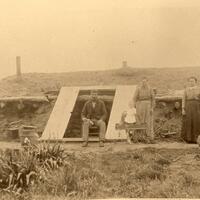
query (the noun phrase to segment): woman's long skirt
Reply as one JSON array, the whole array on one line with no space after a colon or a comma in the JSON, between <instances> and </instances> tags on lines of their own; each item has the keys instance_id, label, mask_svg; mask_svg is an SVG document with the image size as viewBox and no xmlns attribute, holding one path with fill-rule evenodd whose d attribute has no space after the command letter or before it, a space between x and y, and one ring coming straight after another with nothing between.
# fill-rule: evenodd
<instances>
[{"instance_id":1,"label":"woman's long skirt","mask_svg":"<svg viewBox=\"0 0 200 200\"><path fill-rule=\"evenodd\" d=\"M194 143L196 143L198 135L200 134L200 102L199 102L195 100L189 100L185 102L187 103L186 104L185 108L186 114L183 118L182 133L181 135L183 139L187 142Z\"/></svg>"}]
</instances>

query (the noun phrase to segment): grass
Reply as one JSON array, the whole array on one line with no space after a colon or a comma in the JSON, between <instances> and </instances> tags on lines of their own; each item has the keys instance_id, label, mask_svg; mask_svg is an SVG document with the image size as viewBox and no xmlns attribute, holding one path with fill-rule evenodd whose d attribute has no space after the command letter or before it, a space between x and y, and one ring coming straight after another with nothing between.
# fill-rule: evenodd
<instances>
[{"instance_id":1,"label":"grass","mask_svg":"<svg viewBox=\"0 0 200 200\"><path fill-rule=\"evenodd\" d=\"M66 164L56 169L53 168L46 173L45 174L45 178L39 180L26 191L21 198L26 199L37 199L35 200L52 199L58 200L65 199L110 198L108 197L125 198L152 198L200 198L200 178L199 169L200 171L199 161L195 158L200 154L199 149L181 149L177 150L171 149L162 149L146 148L144 149L131 150L123 152L111 152L113 151L98 153L85 153L87 152L73 153L65 152L66 158ZM14 195L3 193L2 194L0 199L12 199ZM183 157L177 160L181 156Z\"/></svg>"},{"instance_id":2,"label":"grass","mask_svg":"<svg viewBox=\"0 0 200 200\"><path fill-rule=\"evenodd\" d=\"M158 91L164 91L172 89L183 89L188 77L195 75L200 80L200 67L186 67L184 68L133 68L112 70L100 71L71 72L69 73L31 73L23 74L23 78L22 82L16 82L16 77L14 76L8 77L3 79L0 83L2 91L1 90L0 96L9 95L7 96L30 95L42 95L43 91L54 90L58 90L61 86L94 85L111 85L138 84L142 77L144 76L148 77L150 82L152 86L158 88Z\"/></svg>"}]
</instances>

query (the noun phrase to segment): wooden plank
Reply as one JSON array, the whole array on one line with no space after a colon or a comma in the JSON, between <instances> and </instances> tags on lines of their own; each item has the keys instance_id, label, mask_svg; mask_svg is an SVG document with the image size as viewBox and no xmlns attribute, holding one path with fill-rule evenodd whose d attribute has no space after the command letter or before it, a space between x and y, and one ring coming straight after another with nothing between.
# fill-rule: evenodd
<instances>
[{"instance_id":1,"label":"wooden plank","mask_svg":"<svg viewBox=\"0 0 200 200\"><path fill-rule=\"evenodd\" d=\"M71 116L71 112L72 112L78 95L79 89L78 87L65 87L61 88L59 95L56 102L49 119L47 123L46 127L42 135L42 139L47 139L45 140L52 139L62 139L64 135L66 129L70 118Z\"/></svg>"},{"instance_id":2,"label":"wooden plank","mask_svg":"<svg viewBox=\"0 0 200 200\"><path fill-rule=\"evenodd\" d=\"M83 142L83 139L81 138L64 138L60 139L49 139L49 141L55 141L70 142ZM99 142L99 137L97 137L91 138L90 136L89 141L90 142ZM41 138L40 141L44 141L45 140Z\"/></svg>"},{"instance_id":3,"label":"wooden plank","mask_svg":"<svg viewBox=\"0 0 200 200\"><path fill-rule=\"evenodd\" d=\"M120 85L122 86L117 86L112 108L108 125L106 135L106 139L126 139L126 135L125 130L116 130L116 129L115 125L120 122L121 116L122 113L128 109L128 105L129 103L133 98L133 97L136 87L135 85L123 85L125 86Z\"/></svg>"},{"instance_id":4,"label":"wooden plank","mask_svg":"<svg viewBox=\"0 0 200 200\"><path fill-rule=\"evenodd\" d=\"M4 97L0 98L0 102L12 102L25 101L40 102L48 102L48 99L44 96L21 96L17 97Z\"/></svg>"},{"instance_id":5,"label":"wooden plank","mask_svg":"<svg viewBox=\"0 0 200 200\"><path fill-rule=\"evenodd\" d=\"M64 138L62 139L53 139L47 140L50 142L83 142L83 139L81 138ZM99 137L93 138L90 137L89 140L89 142L99 142ZM111 140L107 140L104 142L113 142L117 140L115 139L116 140L109 139ZM43 139L38 140L41 142L46 141ZM116 141L124 141L123 139L119 139Z\"/></svg>"},{"instance_id":6,"label":"wooden plank","mask_svg":"<svg viewBox=\"0 0 200 200\"><path fill-rule=\"evenodd\" d=\"M104 100L102 101L107 101L112 102L114 98L114 96L108 95L99 95L99 99ZM90 99L92 97L89 95L80 95L78 98L79 101L86 101Z\"/></svg>"},{"instance_id":7,"label":"wooden plank","mask_svg":"<svg viewBox=\"0 0 200 200\"><path fill-rule=\"evenodd\" d=\"M179 101L183 99L183 96L162 96L158 97L155 97L156 102L157 101L162 101L167 102L170 101L168 102L173 101Z\"/></svg>"},{"instance_id":8,"label":"wooden plank","mask_svg":"<svg viewBox=\"0 0 200 200\"><path fill-rule=\"evenodd\" d=\"M96 86L82 86L81 85L80 90L90 90L94 89L101 90L115 90L116 88L116 86L110 85L111 86L105 85L98 85Z\"/></svg>"}]
</instances>

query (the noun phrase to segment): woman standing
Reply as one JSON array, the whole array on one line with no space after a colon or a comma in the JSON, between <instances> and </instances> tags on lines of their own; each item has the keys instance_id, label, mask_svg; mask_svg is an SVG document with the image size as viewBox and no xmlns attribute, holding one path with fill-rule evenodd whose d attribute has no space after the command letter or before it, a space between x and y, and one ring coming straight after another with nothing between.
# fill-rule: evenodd
<instances>
[{"instance_id":1,"label":"woman standing","mask_svg":"<svg viewBox=\"0 0 200 200\"><path fill-rule=\"evenodd\" d=\"M196 143L198 135L200 134L200 89L197 85L197 78L195 77L190 77L188 80L188 84L189 86L185 88L184 93L182 104L183 123L182 132L182 138L187 142L192 143Z\"/></svg>"},{"instance_id":2,"label":"woman standing","mask_svg":"<svg viewBox=\"0 0 200 200\"><path fill-rule=\"evenodd\" d=\"M137 87L133 100L135 104L137 116L137 123L142 124L146 124L147 126L147 134L149 138L153 141L154 137L153 126L153 110L155 103L154 94L152 89L148 83L148 79L145 77L143 77L141 84Z\"/></svg>"}]
</instances>

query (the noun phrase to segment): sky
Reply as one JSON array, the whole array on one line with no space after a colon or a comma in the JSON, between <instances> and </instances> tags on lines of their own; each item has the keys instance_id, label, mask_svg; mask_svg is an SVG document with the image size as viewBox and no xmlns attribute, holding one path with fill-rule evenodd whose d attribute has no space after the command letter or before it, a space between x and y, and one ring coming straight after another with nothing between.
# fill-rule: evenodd
<instances>
[{"instance_id":1,"label":"sky","mask_svg":"<svg viewBox=\"0 0 200 200\"><path fill-rule=\"evenodd\" d=\"M10 75L15 74L16 68L16 56L21 56L22 66L22 72L62 72L90 70L101 70L117 68L121 67L122 61L127 60L128 66L135 67L170 67L193 66L200 66L200 0L0 0L0 78Z\"/></svg>"}]
</instances>

